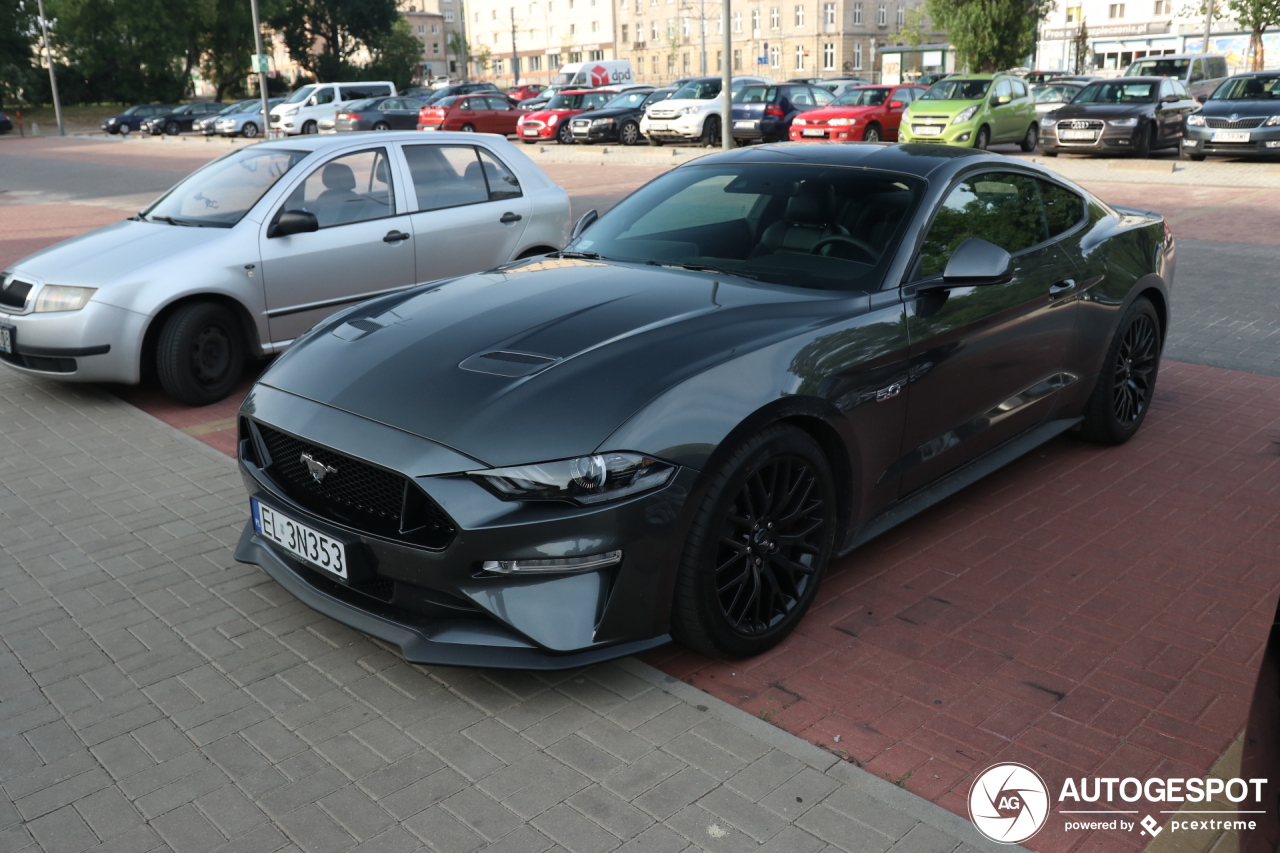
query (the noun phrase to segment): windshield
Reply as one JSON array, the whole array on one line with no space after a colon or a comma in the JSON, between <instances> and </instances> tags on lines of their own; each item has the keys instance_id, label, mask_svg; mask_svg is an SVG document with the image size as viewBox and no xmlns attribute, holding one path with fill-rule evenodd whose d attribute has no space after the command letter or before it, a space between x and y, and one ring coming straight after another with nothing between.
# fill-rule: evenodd
<instances>
[{"instance_id":1,"label":"windshield","mask_svg":"<svg viewBox=\"0 0 1280 853\"><path fill-rule=\"evenodd\" d=\"M721 92L721 79L701 80L691 82L680 88L671 98L678 100L706 100L716 97Z\"/></svg>"},{"instance_id":2,"label":"windshield","mask_svg":"<svg viewBox=\"0 0 1280 853\"><path fill-rule=\"evenodd\" d=\"M1183 78L1191 60L1185 58L1177 59L1158 58L1160 59L1144 59L1133 62L1125 72L1125 76L1161 76Z\"/></svg>"},{"instance_id":3,"label":"windshield","mask_svg":"<svg viewBox=\"0 0 1280 853\"><path fill-rule=\"evenodd\" d=\"M770 103L775 99L778 90L776 86L747 85L732 96L732 103L744 103L748 104L757 103Z\"/></svg>"},{"instance_id":4,"label":"windshield","mask_svg":"<svg viewBox=\"0 0 1280 853\"><path fill-rule=\"evenodd\" d=\"M976 79L957 79L949 78L936 83L921 96L920 100L951 100L964 101L979 100L987 94L992 81Z\"/></svg>"},{"instance_id":5,"label":"windshield","mask_svg":"<svg viewBox=\"0 0 1280 853\"><path fill-rule=\"evenodd\" d=\"M832 102L831 106L879 106L884 103L890 91L888 88L871 88L867 89L852 89Z\"/></svg>"},{"instance_id":6,"label":"windshield","mask_svg":"<svg viewBox=\"0 0 1280 853\"><path fill-rule=\"evenodd\" d=\"M310 152L254 146L230 153L193 173L163 196L141 215L152 221L172 220L171 224L216 227L230 227L237 223L282 176Z\"/></svg>"},{"instance_id":7,"label":"windshield","mask_svg":"<svg viewBox=\"0 0 1280 853\"><path fill-rule=\"evenodd\" d=\"M674 95L676 90L672 89L663 89L650 92L645 102L646 105L660 102L669 99Z\"/></svg>"},{"instance_id":8,"label":"windshield","mask_svg":"<svg viewBox=\"0 0 1280 853\"><path fill-rule=\"evenodd\" d=\"M1232 78L1220 85L1211 96L1210 100L1280 100L1280 76L1260 77L1250 76Z\"/></svg>"},{"instance_id":9,"label":"windshield","mask_svg":"<svg viewBox=\"0 0 1280 853\"><path fill-rule=\"evenodd\" d=\"M566 250L595 253L609 260L663 264L735 274L794 287L836 290L877 289L922 192L923 182L911 176L842 167L782 164L722 164L678 168L656 179L614 207Z\"/></svg>"},{"instance_id":10,"label":"windshield","mask_svg":"<svg viewBox=\"0 0 1280 853\"><path fill-rule=\"evenodd\" d=\"M451 106L461 99L464 96L458 95L450 95L431 102L431 106L441 108L447 108Z\"/></svg>"},{"instance_id":11,"label":"windshield","mask_svg":"<svg viewBox=\"0 0 1280 853\"><path fill-rule=\"evenodd\" d=\"M351 103L346 105L345 109L348 110L370 109L381 103L385 99L382 97L377 97L373 98L368 98Z\"/></svg>"},{"instance_id":12,"label":"windshield","mask_svg":"<svg viewBox=\"0 0 1280 853\"><path fill-rule=\"evenodd\" d=\"M647 91L635 91L619 95L608 102L605 106L607 108L638 108L644 104L650 93Z\"/></svg>"},{"instance_id":13,"label":"windshield","mask_svg":"<svg viewBox=\"0 0 1280 853\"><path fill-rule=\"evenodd\" d=\"M304 101L311 95L315 88L312 84L301 88L294 92L286 99L285 103L291 104L300 103Z\"/></svg>"},{"instance_id":14,"label":"windshield","mask_svg":"<svg viewBox=\"0 0 1280 853\"><path fill-rule=\"evenodd\" d=\"M129 108L124 111L121 115L133 115L137 113L141 108L142 110L142 105L137 105Z\"/></svg>"},{"instance_id":15,"label":"windshield","mask_svg":"<svg viewBox=\"0 0 1280 853\"><path fill-rule=\"evenodd\" d=\"M596 109L603 106L609 98L611 93L594 92L592 93L564 93L556 95L546 105L545 110L583 110Z\"/></svg>"},{"instance_id":16,"label":"windshield","mask_svg":"<svg viewBox=\"0 0 1280 853\"><path fill-rule=\"evenodd\" d=\"M1106 104L1151 103L1156 101L1157 84L1152 82L1130 83L1109 81L1089 84L1072 100L1073 104L1097 103Z\"/></svg>"},{"instance_id":17,"label":"windshield","mask_svg":"<svg viewBox=\"0 0 1280 853\"><path fill-rule=\"evenodd\" d=\"M1080 90L1076 87L1046 85L1033 87L1032 92L1034 99L1037 103L1048 103L1070 101L1073 95Z\"/></svg>"}]
</instances>

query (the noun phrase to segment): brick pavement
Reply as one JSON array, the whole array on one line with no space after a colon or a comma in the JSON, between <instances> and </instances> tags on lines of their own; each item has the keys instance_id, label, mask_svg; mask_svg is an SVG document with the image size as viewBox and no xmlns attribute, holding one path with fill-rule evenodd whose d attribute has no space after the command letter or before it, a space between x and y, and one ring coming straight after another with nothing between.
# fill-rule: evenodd
<instances>
[{"instance_id":1,"label":"brick pavement","mask_svg":"<svg viewBox=\"0 0 1280 853\"><path fill-rule=\"evenodd\" d=\"M0 372L0 851L88 851L472 851L766 851L884 853L994 853L966 821L633 660L563 674L411 666L375 642L305 608L257 569L234 562L230 551L246 516L243 490L231 460L97 389L40 382Z\"/></svg>"}]
</instances>

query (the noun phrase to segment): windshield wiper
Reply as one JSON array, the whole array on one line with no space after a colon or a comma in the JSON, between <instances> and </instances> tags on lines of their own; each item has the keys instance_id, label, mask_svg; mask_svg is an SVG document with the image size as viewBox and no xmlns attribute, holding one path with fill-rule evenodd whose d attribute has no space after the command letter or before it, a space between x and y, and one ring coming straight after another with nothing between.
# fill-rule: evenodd
<instances>
[{"instance_id":1,"label":"windshield wiper","mask_svg":"<svg viewBox=\"0 0 1280 853\"><path fill-rule=\"evenodd\" d=\"M601 260L602 256L598 253L594 252L562 251L558 253L559 258Z\"/></svg>"},{"instance_id":2,"label":"windshield wiper","mask_svg":"<svg viewBox=\"0 0 1280 853\"><path fill-rule=\"evenodd\" d=\"M719 273L758 281L763 280L758 276L750 273L697 263L671 263L646 260L645 264L650 265L684 269L692 271Z\"/></svg>"},{"instance_id":3,"label":"windshield wiper","mask_svg":"<svg viewBox=\"0 0 1280 853\"><path fill-rule=\"evenodd\" d=\"M152 215L145 218L145 221L160 222L176 226L191 227L232 227L228 224L224 223L206 223L160 215Z\"/></svg>"}]
</instances>

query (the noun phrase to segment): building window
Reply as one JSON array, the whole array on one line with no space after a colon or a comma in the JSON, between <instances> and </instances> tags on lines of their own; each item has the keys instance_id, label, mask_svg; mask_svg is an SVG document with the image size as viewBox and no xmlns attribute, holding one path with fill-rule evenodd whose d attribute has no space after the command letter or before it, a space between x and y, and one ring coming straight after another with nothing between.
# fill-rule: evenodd
<instances>
[{"instance_id":1,"label":"building window","mask_svg":"<svg viewBox=\"0 0 1280 853\"><path fill-rule=\"evenodd\" d=\"M832 2L824 3L823 11L824 17L824 24L828 26L834 26L836 23L836 4Z\"/></svg>"},{"instance_id":2,"label":"building window","mask_svg":"<svg viewBox=\"0 0 1280 853\"><path fill-rule=\"evenodd\" d=\"M716 71L721 72L723 71L722 63L723 61L723 51L716 51Z\"/></svg>"},{"instance_id":3,"label":"building window","mask_svg":"<svg viewBox=\"0 0 1280 853\"><path fill-rule=\"evenodd\" d=\"M732 31L735 33L741 33L743 22L742 13L739 11L733 13L732 24Z\"/></svg>"},{"instance_id":4,"label":"building window","mask_svg":"<svg viewBox=\"0 0 1280 853\"><path fill-rule=\"evenodd\" d=\"M432 53L437 55L440 54L440 46L439 42L432 42Z\"/></svg>"},{"instance_id":5,"label":"building window","mask_svg":"<svg viewBox=\"0 0 1280 853\"><path fill-rule=\"evenodd\" d=\"M777 45L772 45L770 48L770 65L774 68L781 68L782 64L781 53L781 47Z\"/></svg>"},{"instance_id":6,"label":"building window","mask_svg":"<svg viewBox=\"0 0 1280 853\"><path fill-rule=\"evenodd\" d=\"M588 61L602 61L604 58L604 54L603 50L593 50L588 52Z\"/></svg>"},{"instance_id":7,"label":"building window","mask_svg":"<svg viewBox=\"0 0 1280 853\"><path fill-rule=\"evenodd\" d=\"M900 29L905 26L905 8L900 6L897 10L896 15L896 26Z\"/></svg>"},{"instance_id":8,"label":"building window","mask_svg":"<svg viewBox=\"0 0 1280 853\"><path fill-rule=\"evenodd\" d=\"M538 55L534 55L529 58L529 65L530 71L538 72L542 70L542 56Z\"/></svg>"},{"instance_id":9,"label":"building window","mask_svg":"<svg viewBox=\"0 0 1280 853\"><path fill-rule=\"evenodd\" d=\"M771 7L770 12L770 28L775 30L780 28L780 7Z\"/></svg>"},{"instance_id":10,"label":"building window","mask_svg":"<svg viewBox=\"0 0 1280 853\"><path fill-rule=\"evenodd\" d=\"M1125 4L1121 3L1114 3L1109 5L1109 13L1108 17L1111 19L1121 19L1125 17Z\"/></svg>"},{"instance_id":11,"label":"building window","mask_svg":"<svg viewBox=\"0 0 1280 853\"><path fill-rule=\"evenodd\" d=\"M454 19L454 14L453 10L445 10L444 15L444 20L447 22L452 22Z\"/></svg>"},{"instance_id":12,"label":"building window","mask_svg":"<svg viewBox=\"0 0 1280 853\"><path fill-rule=\"evenodd\" d=\"M758 32L760 28L760 13L758 9L753 9L751 13L752 19L752 29L754 37L758 37Z\"/></svg>"},{"instance_id":13,"label":"building window","mask_svg":"<svg viewBox=\"0 0 1280 853\"><path fill-rule=\"evenodd\" d=\"M675 23L674 19L667 19L666 28L666 36L668 40L675 38Z\"/></svg>"},{"instance_id":14,"label":"building window","mask_svg":"<svg viewBox=\"0 0 1280 853\"><path fill-rule=\"evenodd\" d=\"M652 73L656 75L659 70L659 58L656 54L652 56L651 67L652 65Z\"/></svg>"},{"instance_id":15,"label":"building window","mask_svg":"<svg viewBox=\"0 0 1280 853\"><path fill-rule=\"evenodd\" d=\"M742 70L742 49L734 49L733 54L733 70Z\"/></svg>"},{"instance_id":16,"label":"building window","mask_svg":"<svg viewBox=\"0 0 1280 853\"><path fill-rule=\"evenodd\" d=\"M689 74L691 68L690 61L690 54L686 52L682 54L682 71L685 75Z\"/></svg>"},{"instance_id":17,"label":"building window","mask_svg":"<svg viewBox=\"0 0 1280 853\"><path fill-rule=\"evenodd\" d=\"M854 70L862 70L862 61L863 51L862 44L858 43L854 45L853 56L853 66Z\"/></svg>"},{"instance_id":18,"label":"building window","mask_svg":"<svg viewBox=\"0 0 1280 853\"><path fill-rule=\"evenodd\" d=\"M651 22L651 39L656 42L659 40L659 23L656 19Z\"/></svg>"},{"instance_id":19,"label":"building window","mask_svg":"<svg viewBox=\"0 0 1280 853\"><path fill-rule=\"evenodd\" d=\"M1082 19L1082 12L1080 6L1072 6L1067 8L1066 13L1066 23L1079 23ZM1163 0L1156 0L1157 9L1162 1Z\"/></svg>"},{"instance_id":20,"label":"building window","mask_svg":"<svg viewBox=\"0 0 1280 853\"><path fill-rule=\"evenodd\" d=\"M667 74L675 74L675 54L668 54L667 59Z\"/></svg>"},{"instance_id":21,"label":"building window","mask_svg":"<svg viewBox=\"0 0 1280 853\"><path fill-rule=\"evenodd\" d=\"M421 24L417 24L417 31L419 35L425 34L425 25Z\"/></svg>"},{"instance_id":22,"label":"building window","mask_svg":"<svg viewBox=\"0 0 1280 853\"><path fill-rule=\"evenodd\" d=\"M552 25L549 29L549 37L553 39L558 38L559 34L559 29L557 25Z\"/></svg>"},{"instance_id":23,"label":"building window","mask_svg":"<svg viewBox=\"0 0 1280 853\"><path fill-rule=\"evenodd\" d=\"M877 26L882 27L887 26L887 8L885 4L881 3L878 7L877 12Z\"/></svg>"},{"instance_id":24,"label":"building window","mask_svg":"<svg viewBox=\"0 0 1280 853\"><path fill-rule=\"evenodd\" d=\"M502 75L504 72L504 59L495 59L493 62L493 73L496 75Z\"/></svg>"},{"instance_id":25,"label":"building window","mask_svg":"<svg viewBox=\"0 0 1280 853\"><path fill-rule=\"evenodd\" d=\"M798 3L794 8L794 19L796 28L803 28L805 24L805 15L804 6Z\"/></svg>"},{"instance_id":26,"label":"building window","mask_svg":"<svg viewBox=\"0 0 1280 853\"><path fill-rule=\"evenodd\" d=\"M724 32L724 17L722 13L721 15L717 17L716 33L722 35Z\"/></svg>"},{"instance_id":27,"label":"building window","mask_svg":"<svg viewBox=\"0 0 1280 853\"><path fill-rule=\"evenodd\" d=\"M684 38L688 38L690 35L690 20L687 18L681 18L681 34Z\"/></svg>"},{"instance_id":28,"label":"building window","mask_svg":"<svg viewBox=\"0 0 1280 853\"><path fill-rule=\"evenodd\" d=\"M491 9L491 17L494 21L498 19L497 9L493 9L492 11Z\"/></svg>"},{"instance_id":29,"label":"building window","mask_svg":"<svg viewBox=\"0 0 1280 853\"><path fill-rule=\"evenodd\" d=\"M829 42L823 44L822 50L823 64L823 70L835 70L835 44Z\"/></svg>"},{"instance_id":30,"label":"building window","mask_svg":"<svg viewBox=\"0 0 1280 853\"><path fill-rule=\"evenodd\" d=\"M591 32L595 33L599 32L599 21L594 19L591 23Z\"/></svg>"},{"instance_id":31,"label":"building window","mask_svg":"<svg viewBox=\"0 0 1280 853\"><path fill-rule=\"evenodd\" d=\"M1161 16L1170 15L1172 12L1171 6L1172 4L1171 0L1155 0L1154 7L1154 14L1157 16Z\"/></svg>"},{"instance_id":32,"label":"building window","mask_svg":"<svg viewBox=\"0 0 1280 853\"><path fill-rule=\"evenodd\" d=\"M576 35L576 23L571 23L569 26L569 34L572 38L572 36Z\"/></svg>"},{"instance_id":33,"label":"building window","mask_svg":"<svg viewBox=\"0 0 1280 853\"><path fill-rule=\"evenodd\" d=\"M582 62L582 55L580 51L570 51L568 55L568 62L573 63Z\"/></svg>"},{"instance_id":34,"label":"building window","mask_svg":"<svg viewBox=\"0 0 1280 853\"><path fill-rule=\"evenodd\" d=\"M802 71L805 69L805 48L801 45L796 45L795 50L795 70Z\"/></svg>"},{"instance_id":35,"label":"building window","mask_svg":"<svg viewBox=\"0 0 1280 853\"><path fill-rule=\"evenodd\" d=\"M474 22L478 24L480 21L480 13L481 12L477 11L474 14Z\"/></svg>"},{"instance_id":36,"label":"building window","mask_svg":"<svg viewBox=\"0 0 1280 853\"><path fill-rule=\"evenodd\" d=\"M856 2L853 7L853 23L860 26L863 22L863 6L861 2Z\"/></svg>"},{"instance_id":37,"label":"building window","mask_svg":"<svg viewBox=\"0 0 1280 853\"><path fill-rule=\"evenodd\" d=\"M624 43L628 41L629 29L628 24L624 23L620 25L621 39Z\"/></svg>"}]
</instances>

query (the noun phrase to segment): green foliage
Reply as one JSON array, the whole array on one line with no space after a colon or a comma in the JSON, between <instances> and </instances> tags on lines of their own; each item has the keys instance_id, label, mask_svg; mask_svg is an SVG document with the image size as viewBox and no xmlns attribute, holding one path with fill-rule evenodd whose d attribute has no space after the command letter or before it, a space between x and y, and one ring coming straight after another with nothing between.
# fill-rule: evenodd
<instances>
[{"instance_id":1,"label":"green foliage","mask_svg":"<svg viewBox=\"0 0 1280 853\"><path fill-rule=\"evenodd\" d=\"M216 101L247 94L245 82L250 72L251 57L255 50L251 8L248 0L186 0L195 7L201 23L199 44L200 70L203 77L214 85ZM260 0L260 14L264 16L275 12L280 4L279 0ZM264 49L269 42L264 33Z\"/></svg>"},{"instance_id":2,"label":"green foliage","mask_svg":"<svg viewBox=\"0 0 1280 853\"><path fill-rule=\"evenodd\" d=\"M901 43L912 46L917 46L923 43L931 31L927 11L923 6L906 9L904 16L904 24L899 30L899 38Z\"/></svg>"},{"instance_id":3,"label":"green foliage","mask_svg":"<svg viewBox=\"0 0 1280 853\"><path fill-rule=\"evenodd\" d=\"M476 63L478 70L482 73L488 70L489 64L492 57L492 52L489 46L482 44L478 49L473 51L471 55Z\"/></svg>"},{"instance_id":4,"label":"green foliage","mask_svg":"<svg viewBox=\"0 0 1280 853\"><path fill-rule=\"evenodd\" d=\"M1265 54L1263 37L1267 29L1280 25L1280 0L1227 0L1226 6L1232 17L1236 18L1240 26L1251 33L1252 61L1252 70L1258 71L1264 68Z\"/></svg>"},{"instance_id":5,"label":"green foliage","mask_svg":"<svg viewBox=\"0 0 1280 853\"><path fill-rule=\"evenodd\" d=\"M32 51L39 41L39 26L36 16L36 3L32 0L0 0L0 103L17 101L19 92L31 89L40 73L32 63Z\"/></svg>"},{"instance_id":6,"label":"green foliage","mask_svg":"<svg viewBox=\"0 0 1280 853\"><path fill-rule=\"evenodd\" d=\"M390 33L373 47L374 59L365 71L367 79L390 80L400 89L409 88L412 84L418 67L423 62L423 44L413 35L408 21L402 17L395 22Z\"/></svg>"},{"instance_id":7,"label":"green foliage","mask_svg":"<svg viewBox=\"0 0 1280 853\"><path fill-rule=\"evenodd\" d=\"M1071 63L1074 74L1079 75L1084 74L1087 68L1091 65L1092 57L1092 49L1089 43L1089 36L1087 26L1087 21L1082 20L1080 27L1071 44Z\"/></svg>"},{"instance_id":8,"label":"green foliage","mask_svg":"<svg viewBox=\"0 0 1280 853\"><path fill-rule=\"evenodd\" d=\"M988 73L1020 66L1033 49L1039 24L1055 5L1055 0L928 0L927 6L930 17L939 29L946 32L957 53L959 62L974 72Z\"/></svg>"},{"instance_id":9,"label":"green foliage","mask_svg":"<svg viewBox=\"0 0 1280 853\"><path fill-rule=\"evenodd\" d=\"M281 0L281 7L266 17L270 26L279 31L293 60L322 80L350 79L361 73L353 61L362 47L374 54L393 34L394 24L399 18L395 0Z\"/></svg>"}]
</instances>

